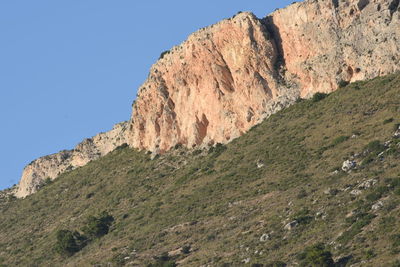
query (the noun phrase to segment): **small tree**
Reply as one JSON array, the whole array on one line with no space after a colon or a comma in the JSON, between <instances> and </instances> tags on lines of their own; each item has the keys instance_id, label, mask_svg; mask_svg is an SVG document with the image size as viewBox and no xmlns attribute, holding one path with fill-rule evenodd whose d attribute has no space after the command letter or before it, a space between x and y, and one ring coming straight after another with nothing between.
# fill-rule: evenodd
<instances>
[{"instance_id":1,"label":"small tree","mask_svg":"<svg viewBox=\"0 0 400 267\"><path fill-rule=\"evenodd\" d=\"M78 233L80 232L75 231L73 232L69 230L59 230L56 234L57 242L55 248L57 252L63 255L70 256L79 251L85 246L85 238Z\"/></svg>"},{"instance_id":2,"label":"small tree","mask_svg":"<svg viewBox=\"0 0 400 267\"><path fill-rule=\"evenodd\" d=\"M314 94L312 98L312 102L318 102L323 99L327 97L329 95L325 93L318 92Z\"/></svg>"},{"instance_id":3,"label":"small tree","mask_svg":"<svg viewBox=\"0 0 400 267\"><path fill-rule=\"evenodd\" d=\"M159 256L155 257L156 262L152 263L147 265L147 267L174 267L178 266L176 264L171 258L166 251Z\"/></svg>"},{"instance_id":4,"label":"small tree","mask_svg":"<svg viewBox=\"0 0 400 267\"><path fill-rule=\"evenodd\" d=\"M113 216L112 216L106 212L102 212L98 217L93 216L89 216L86 224L87 225L82 228L82 230L90 239L98 238L105 235L109 232L109 228L114 220Z\"/></svg>"},{"instance_id":5,"label":"small tree","mask_svg":"<svg viewBox=\"0 0 400 267\"><path fill-rule=\"evenodd\" d=\"M299 266L316 267L333 267L334 265L334 261L333 261L331 252L324 247L326 246L322 243L318 243L318 244L308 247L301 253L300 252L299 258L301 261L301 265Z\"/></svg>"}]
</instances>

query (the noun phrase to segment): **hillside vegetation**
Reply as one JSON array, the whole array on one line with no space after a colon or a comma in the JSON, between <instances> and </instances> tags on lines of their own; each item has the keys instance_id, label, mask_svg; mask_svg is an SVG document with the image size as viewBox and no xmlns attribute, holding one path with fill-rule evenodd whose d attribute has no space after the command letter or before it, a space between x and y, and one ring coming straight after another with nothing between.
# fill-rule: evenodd
<instances>
[{"instance_id":1,"label":"hillside vegetation","mask_svg":"<svg viewBox=\"0 0 400 267\"><path fill-rule=\"evenodd\" d=\"M272 116L243 136L226 145L219 145L209 150L189 150L179 147L151 161L151 155L122 146L106 156L44 184L40 191L24 199L2 198L0 208L0 266L176 266L283 266L297 263L303 266L400 266L400 179L400 139L394 136L400 124L400 75L396 74L368 81L353 83L327 96L320 94L309 100L300 100L294 105Z\"/></svg>"}]
</instances>

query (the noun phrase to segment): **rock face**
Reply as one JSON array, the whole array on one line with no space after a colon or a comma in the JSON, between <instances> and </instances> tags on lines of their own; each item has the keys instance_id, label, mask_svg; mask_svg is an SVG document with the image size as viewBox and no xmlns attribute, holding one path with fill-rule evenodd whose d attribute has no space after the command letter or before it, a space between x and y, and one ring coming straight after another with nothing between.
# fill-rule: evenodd
<instances>
[{"instance_id":1,"label":"rock face","mask_svg":"<svg viewBox=\"0 0 400 267\"><path fill-rule=\"evenodd\" d=\"M227 142L241 135L268 115L293 102L298 96L309 97L318 92L330 92L336 89L340 83L366 79L394 72L400 69L400 37L399 0L349 0L345 1L331 0L308 0L279 10L260 20L250 13L243 13L192 34L184 43L168 52L151 68L148 80L141 87L132 112L129 142L131 146L152 151L163 152L178 143L191 147Z\"/></svg>"},{"instance_id":2,"label":"rock face","mask_svg":"<svg viewBox=\"0 0 400 267\"><path fill-rule=\"evenodd\" d=\"M400 23L399 0L310 0L300 3L296 3L286 8L275 12L266 18L266 22L272 30L280 51L282 68L296 81L300 88L300 92L303 97L310 96L318 91L329 92L336 89L339 82L343 81L350 82L392 73L399 70L400 52Z\"/></svg>"},{"instance_id":3,"label":"rock face","mask_svg":"<svg viewBox=\"0 0 400 267\"><path fill-rule=\"evenodd\" d=\"M283 106L294 101L298 95L297 90L288 90L279 84L275 67L278 55L276 45L263 22L250 13L241 13L230 19L224 20L217 24L194 33L182 44L170 50L151 68L148 80L139 89L139 93L132 112L129 143L134 147L150 150L166 151L178 143L191 147L221 143L225 143L241 135L272 112L278 109L274 106ZM283 101L282 105L276 104Z\"/></svg>"},{"instance_id":4,"label":"rock face","mask_svg":"<svg viewBox=\"0 0 400 267\"><path fill-rule=\"evenodd\" d=\"M400 70L400 21L399 0L307 0L274 12L263 19L258 19L251 13L242 13L194 33L182 44L161 55L159 60L152 66L148 78L139 89L130 122L118 126L109 132L84 141L74 149L38 159L26 167L16 195L22 197L34 192L39 184L47 177L54 178L61 173L104 155L122 143L128 143L131 147L162 153L179 143L190 148L228 142L244 133L271 114L292 103L299 97L309 97L318 92L330 92L338 88L339 83L371 78Z\"/></svg>"},{"instance_id":5,"label":"rock face","mask_svg":"<svg viewBox=\"0 0 400 267\"><path fill-rule=\"evenodd\" d=\"M75 147L73 150L67 150L40 158L32 162L24 168L22 176L15 193L15 197L24 197L37 191L40 187L45 179L49 178L53 179L62 173L72 170L100 157L105 155L119 146L127 142L126 137L128 122L124 122L115 125L111 131L104 133L100 133L92 138L86 139Z\"/></svg>"}]
</instances>

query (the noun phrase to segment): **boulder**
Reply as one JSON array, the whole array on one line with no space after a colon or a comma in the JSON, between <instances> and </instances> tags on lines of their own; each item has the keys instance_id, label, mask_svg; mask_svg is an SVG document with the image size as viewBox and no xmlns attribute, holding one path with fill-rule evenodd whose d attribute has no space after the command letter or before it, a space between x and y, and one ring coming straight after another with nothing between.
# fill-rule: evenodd
<instances>
[{"instance_id":1,"label":"boulder","mask_svg":"<svg viewBox=\"0 0 400 267\"><path fill-rule=\"evenodd\" d=\"M356 168L357 164L355 161L351 160L347 160L343 162L342 166L342 170L345 172L347 172L355 168Z\"/></svg>"},{"instance_id":2,"label":"boulder","mask_svg":"<svg viewBox=\"0 0 400 267\"><path fill-rule=\"evenodd\" d=\"M265 242L269 240L270 239L270 235L265 233L260 237L260 242Z\"/></svg>"},{"instance_id":3,"label":"boulder","mask_svg":"<svg viewBox=\"0 0 400 267\"><path fill-rule=\"evenodd\" d=\"M299 224L297 220L294 220L290 222L285 225L284 228L285 230L289 230L289 231L298 226L298 224Z\"/></svg>"}]
</instances>

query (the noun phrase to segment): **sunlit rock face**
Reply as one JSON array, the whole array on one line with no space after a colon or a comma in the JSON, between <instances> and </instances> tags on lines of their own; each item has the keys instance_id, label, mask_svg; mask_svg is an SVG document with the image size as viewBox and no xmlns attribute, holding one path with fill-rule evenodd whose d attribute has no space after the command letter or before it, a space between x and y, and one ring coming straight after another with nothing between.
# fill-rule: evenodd
<instances>
[{"instance_id":1,"label":"sunlit rock face","mask_svg":"<svg viewBox=\"0 0 400 267\"><path fill-rule=\"evenodd\" d=\"M133 147L150 150L166 151L178 143L188 146L189 148L227 142L245 133L248 129L261 121L272 110L271 105L282 94L276 75L275 64L278 56L276 46L265 25L251 13L242 13L193 34L182 44L174 48L156 63L151 68L148 80L141 87L131 116L130 143Z\"/></svg>"},{"instance_id":2,"label":"sunlit rock face","mask_svg":"<svg viewBox=\"0 0 400 267\"><path fill-rule=\"evenodd\" d=\"M262 19L258 19L251 13L245 12L193 33L186 41L160 56L159 60L152 66L148 78L139 89L130 121L116 125L110 132L100 134L79 144L75 149L40 158L26 166L16 192L16 196L23 197L35 192L46 178L53 179L64 172L85 164L106 154L125 143L135 148L162 153L179 144L192 148L204 147L218 143L226 143L243 134L266 117L291 104L299 97L309 97L318 92L330 92L336 90L339 84L376 77L400 70L400 21L399 0L307 0L276 11Z\"/></svg>"},{"instance_id":3,"label":"sunlit rock face","mask_svg":"<svg viewBox=\"0 0 400 267\"><path fill-rule=\"evenodd\" d=\"M242 13L192 34L184 43L172 49L152 66L149 77L141 87L132 113L129 137L129 144L134 147L159 152L163 152L180 143L190 147L205 146L219 142L225 143L241 135L268 115L293 102L298 96L308 97L317 92L330 92L336 89L340 83L366 79L395 72L400 69L399 1L395 0L323 1L312 0L293 4L260 20L250 13Z\"/></svg>"},{"instance_id":4,"label":"sunlit rock face","mask_svg":"<svg viewBox=\"0 0 400 267\"><path fill-rule=\"evenodd\" d=\"M299 86L301 95L307 97L318 91L330 92L336 89L338 84L342 81L351 82L370 78L395 72L400 69L400 16L398 0L326 0L322 1L312 0L291 5L284 9L278 10L266 18L266 22L272 30L281 55L282 65Z\"/></svg>"},{"instance_id":5,"label":"sunlit rock face","mask_svg":"<svg viewBox=\"0 0 400 267\"><path fill-rule=\"evenodd\" d=\"M119 146L127 142L126 137L128 123L126 122L116 124L111 131L98 134L92 138L86 139L75 147L73 150L67 150L54 154L39 158L33 161L24 168L22 176L16 190L15 195L17 197L24 197L37 191L42 185L47 178L54 179L58 176L63 173L85 165L89 162L107 154Z\"/></svg>"}]
</instances>

